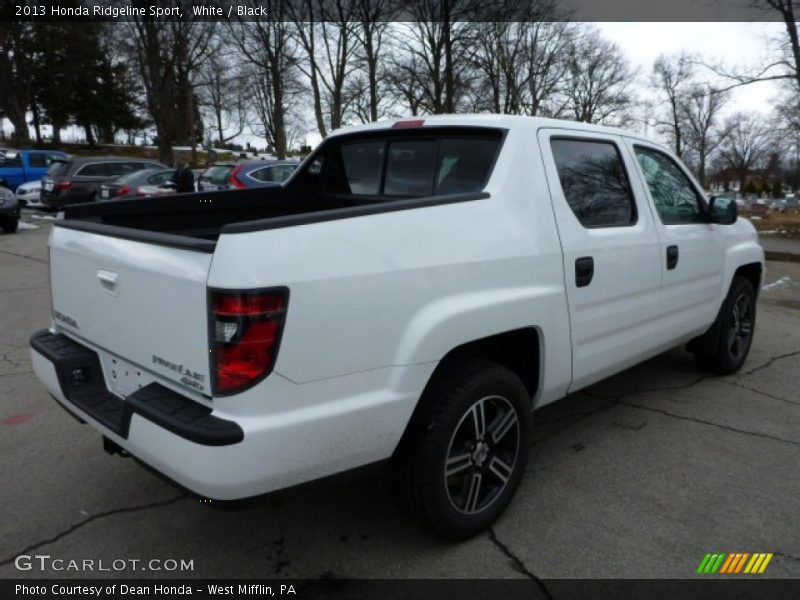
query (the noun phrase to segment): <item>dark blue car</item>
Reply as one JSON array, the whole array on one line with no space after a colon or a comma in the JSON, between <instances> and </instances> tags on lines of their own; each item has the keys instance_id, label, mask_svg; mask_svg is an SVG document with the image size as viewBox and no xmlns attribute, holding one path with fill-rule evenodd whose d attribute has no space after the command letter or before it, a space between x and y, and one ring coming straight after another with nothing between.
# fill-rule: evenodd
<instances>
[{"instance_id":1,"label":"dark blue car","mask_svg":"<svg viewBox=\"0 0 800 600\"><path fill-rule=\"evenodd\" d=\"M300 161L258 160L251 160L239 162L218 163L206 170L200 177L198 181L198 191L212 191L230 189L238 189L281 185L296 169L300 165Z\"/></svg>"}]
</instances>

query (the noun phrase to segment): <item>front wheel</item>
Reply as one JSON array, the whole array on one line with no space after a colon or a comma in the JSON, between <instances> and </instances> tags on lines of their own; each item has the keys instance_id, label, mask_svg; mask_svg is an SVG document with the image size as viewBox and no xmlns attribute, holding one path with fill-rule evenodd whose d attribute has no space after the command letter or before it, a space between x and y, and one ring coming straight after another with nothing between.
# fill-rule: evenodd
<instances>
[{"instance_id":1,"label":"front wheel","mask_svg":"<svg viewBox=\"0 0 800 600\"><path fill-rule=\"evenodd\" d=\"M396 471L399 495L414 516L443 536L452 539L467 539L486 529L502 514L516 491L528 460L532 414L530 397L519 377L505 367L482 361L470 360L452 364L438 373L427 389L396 456Z\"/></svg>"},{"instance_id":2,"label":"front wheel","mask_svg":"<svg viewBox=\"0 0 800 600\"><path fill-rule=\"evenodd\" d=\"M695 356L701 366L719 374L726 375L731 374L739 370L746 360L752 343L755 326L756 314L756 295L752 283L744 277L736 276L733 281L730 289L717 318L719 327L716 346L708 352L696 352Z\"/></svg>"}]
</instances>

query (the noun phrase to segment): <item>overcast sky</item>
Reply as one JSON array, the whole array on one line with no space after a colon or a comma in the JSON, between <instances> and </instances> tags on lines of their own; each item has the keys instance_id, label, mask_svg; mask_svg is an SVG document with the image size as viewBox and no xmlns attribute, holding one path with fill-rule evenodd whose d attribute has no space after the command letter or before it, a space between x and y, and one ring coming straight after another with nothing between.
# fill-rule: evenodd
<instances>
[{"instance_id":1,"label":"overcast sky","mask_svg":"<svg viewBox=\"0 0 800 600\"><path fill-rule=\"evenodd\" d=\"M706 22L701 23L627 22L622 23L596 23L606 37L621 46L633 64L639 67L644 80L650 75L654 61L661 54L673 54L683 49L702 55L706 62L724 61L727 65L760 65L767 56L769 40L786 34L782 23ZM762 82L737 89L728 110L753 110L768 112L772 106L771 99L778 92L773 82ZM714 75L708 72L709 78Z\"/></svg>"}]
</instances>

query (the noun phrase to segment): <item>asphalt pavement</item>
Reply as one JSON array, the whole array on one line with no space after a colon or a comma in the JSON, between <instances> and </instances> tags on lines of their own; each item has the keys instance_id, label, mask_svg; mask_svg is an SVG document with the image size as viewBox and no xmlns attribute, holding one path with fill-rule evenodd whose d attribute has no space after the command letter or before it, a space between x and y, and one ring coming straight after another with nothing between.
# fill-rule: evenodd
<instances>
[{"instance_id":1,"label":"asphalt pavement","mask_svg":"<svg viewBox=\"0 0 800 600\"><path fill-rule=\"evenodd\" d=\"M461 544L448 543L416 525L397 509L385 479L380 476L313 485L285 492L241 510L220 510L183 494L132 461L103 453L100 434L70 418L46 393L31 372L27 340L31 333L47 325L49 307L46 248L50 222L25 216L31 227L0 237L0 487L4 515L0 523L0 577L119 577L454 578L691 578L708 552L766 552L775 554L762 578L800 578L800 264L770 262L760 302L755 339L749 359L740 374L722 378L703 373L681 349L673 350L537 412L529 470L513 503L491 531ZM44 555L67 560L162 560L192 561L192 571L154 571L140 565L117 572L40 569L18 570L15 559L20 555Z\"/></svg>"}]
</instances>

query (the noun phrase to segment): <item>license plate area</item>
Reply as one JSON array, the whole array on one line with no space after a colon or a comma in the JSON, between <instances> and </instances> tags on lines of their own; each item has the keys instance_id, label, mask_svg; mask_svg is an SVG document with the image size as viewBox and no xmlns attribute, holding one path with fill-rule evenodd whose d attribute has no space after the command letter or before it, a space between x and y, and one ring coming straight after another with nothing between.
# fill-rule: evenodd
<instances>
[{"instance_id":1,"label":"license plate area","mask_svg":"<svg viewBox=\"0 0 800 600\"><path fill-rule=\"evenodd\" d=\"M124 398L153 382L153 378L143 371L135 365L114 356L101 356L101 361L107 385L110 391Z\"/></svg>"}]
</instances>

